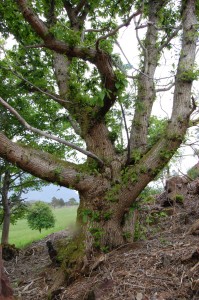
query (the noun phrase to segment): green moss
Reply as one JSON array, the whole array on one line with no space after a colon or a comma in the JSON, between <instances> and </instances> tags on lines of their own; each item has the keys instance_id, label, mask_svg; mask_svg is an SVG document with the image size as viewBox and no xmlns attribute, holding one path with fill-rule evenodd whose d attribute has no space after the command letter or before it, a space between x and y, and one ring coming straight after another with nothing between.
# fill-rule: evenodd
<instances>
[{"instance_id":1,"label":"green moss","mask_svg":"<svg viewBox=\"0 0 199 300\"><path fill-rule=\"evenodd\" d=\"M137 149L135 149L131 154L131 160L133 163L137 163L141 158L141 151Z\"/></svg>"},{"instance_id":2,"label":"green moss","mask_svg":"<svg viewBox=\"0 0 199 300\"><path fill-rule=\"evenodd\" d=\"M170 158L171 160L172 155L173 156L175 152L175 150L169 150L165 148L161 150L160 151L160 157L163 162L167 162Z\"/></svg>"},{"instance_id":3,"label":"green moss","mask_svg":"<svg viewBox=\"0 0 199 300\"><path fill-rule=\"evenodd\" d=\"M123 231L123 236L125 240L127 240L131 238L132 237L132 233L129 231L125 231L124 233Z\"/></svg>"},{"instance_id":4,"label":"green moss","mask_svg":"<svg viewBox=\"0 0 199 300\"><path fill-rule=\"evenodd\" d=\"M140 173L146 174L148 171L146 166L141 166L140 169Z\"/></svg>"},{"instance_id":5,"label":"green moss","mask_svg":"<svg viewBox=\"0 0 199 300\"><path fill-rule=\"evenodd\" d=\"M121 184L115 184L107 193L105 197L106 200L112 202L118 202L118 194L121 188Z\"/></svg>"},{"instance_id":6,"label":"green moss","mask_svg":"<svg viewBox=\"0 0 199 300\"><path fill-rule=\"evenodd\" d=\"M81 180L81 174L79 172L76 176L75 181L75 183L79 183Z\"/></svg>"},{"instance_id":7,"label":"green moss","mask_svg":"<svg viewBox=\"0 0 199 300\"><path fill-rule=\"evenodd\" d=\"M92 159L89 160L83 164L79 165L78 164L78 169L76 169L80 172L85 173L92 175L98 175L100 170L99 171L99 166L98 162Z\"/></svg>"},{"instance_id":8,"label":"green moss","mask_svg":"<svg viewBox=\"0 0 199 300\"><path fill-rule=\"evenodd\" d=\"M199 75L199 71L195 65L194 67L188 70L182 71L182 72L179 78L181 80L184 82L188 82L189 83L193 81L198 79Z\"/></svg>"},{"instance_id":9,"label":"green moss","mask_svg":"<svg viewBox=\"0 0 199 300\"><path fill-rule=\"evenodd\" d=\"M104 213L103 217L105 221L111 220L110 219L112 215L112 211L108 211Z\"/></svg>"},{"instance_id":10,"label":"green moss","mask_svg":"<svg viewBox=\"0 0 199 300\"><path fill-rule=\"evenodd\" d=\"M180 194L176 194L175 199L177 203L183 203L184 199L184 196Z\"/></svg>"},{"instance_id":11,"label":"green moss","mask_svg":"<svg viewBox=\"0 0 199 300\"><path fill-rule=\"evenodd\" d=\"M101 239L104 233L103 229L98 227L92 227L91 229L90 227L90 232L92 235L94 239L93 245L97 250L101 250Z\"/></svg>"},{"instance_id":12,"label":"green moss","mask_svg":"<svg viewBox=\"0 0 199 300\"><path fill-rule=\"evenodd\" d=\"M133 169L126 169L126 170L122 175L122 182L125 186L126 185L130 182L134 183L138 181L138 176L139 174L137 170Z\"/></svg>"},{"instance_id":13,"label":"green moss","mask_svg":"<svg viewBox=\"0 0 199 300\"><path fill-rule=\"evenodd\" d=\"M83 263L83 259L85 254L85 247L84 236L82 233L75 236L70 240L69 239L61 240L57 245L57 250L58 254L57 257L58 259L61 263L61 268L64 273L66 281L67 280L68 281L73 279L81 268Z\"/></svg>"},{"instance_id":14,"label":"green moss","mask_svg":"<svg viewBox=\"0 0 199 300\"><path fill-rule=\"evenodd\" d=\"M180 143L183 139L185 137L181 134L176 133L172 134L167 135L168 139L172 141L180 141ZM183 123L184 120L180 117L178 117L178 122Z\"/></svg>"}]
</instances>

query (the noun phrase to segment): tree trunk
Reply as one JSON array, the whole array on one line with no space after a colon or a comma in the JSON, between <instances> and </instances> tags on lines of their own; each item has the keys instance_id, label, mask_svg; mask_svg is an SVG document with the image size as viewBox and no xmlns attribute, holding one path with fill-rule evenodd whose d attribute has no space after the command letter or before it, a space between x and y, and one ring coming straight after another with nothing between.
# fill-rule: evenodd
<instances>
[{"instance_id":1,"label":"tree trunk","mask_svg":"<svg viewBox=\"0 0 199 300\"><path fill-rule=\"evenodd\" d=\"M4 218L3 223L2 234L1 243L4 244L8 244L9 240L9 236L10 222L10 212L9 205L7 208L9 209L5 210L4 211Z\"/></svg>"},{"instance_id":2,"label":"tree trunk","mask_svg":"<svg viewBox=\"0 0 199 300\"><path fill-rule=\"evenodd\" d=\"M9 240L9 236L10 220L10 207L8 195L10 183L10 172L8 168L5 172L4 178L3 179L2 196L3 214L3 224L1 242L3 244L8 244Z\"/></svg>"},{"instance_id":3,"label":"tree trunk","mask_svg":"<svg viewBox=\"0 0 199 300\"><path fill-rule=\"evenodd\" d=\"M133 241L127 238L127 231L132 238L134 234L134 230L136 219L134 214L127 217L129 211L129 207L125 207L121 208L118 200L118 203L112 202L107 198L109 194L109 189L102 194L99 190L100 188L100 184L97 191L97 187L93 188L93 194L90 190L88 193L79 193L80 197L80 205L78 209L77 220L77 224L81 234L83 233L85 241L86 249L86 253L89 257L93 252L98 251L106 252L111 250L125 243L125 241ZM92 201L88 200L92 197ZM133 202L136 198L131 200ZM98 195L94 195L97 193L98 191Z\"/></svg>"}]
</instances>

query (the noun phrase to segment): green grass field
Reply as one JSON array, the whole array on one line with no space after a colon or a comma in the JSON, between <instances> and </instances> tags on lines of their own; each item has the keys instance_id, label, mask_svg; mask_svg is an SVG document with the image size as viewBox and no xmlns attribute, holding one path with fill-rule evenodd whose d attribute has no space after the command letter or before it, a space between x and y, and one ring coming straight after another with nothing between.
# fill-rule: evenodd
<instances>
[{"instance_id":1,"label":"green grass field","mask_svg":"<svg viewBox=\"0 0 199 300\"><path fill-rule=\"evenodd\" d=\"M21 248L35 241L43 238L49 234L60 231L61 230L69 228L75 224L77 209L76 205L73 207L68 207L53 209L53 212L56 218L55 227L51 228L47 230L42 230L40 234L39 231L35 230L31 230L28 226L26 219L19 220L16 225L11 225L9 239L9 243L11 244L15 244L15 246Z\"/></svg>"}]
</instances>

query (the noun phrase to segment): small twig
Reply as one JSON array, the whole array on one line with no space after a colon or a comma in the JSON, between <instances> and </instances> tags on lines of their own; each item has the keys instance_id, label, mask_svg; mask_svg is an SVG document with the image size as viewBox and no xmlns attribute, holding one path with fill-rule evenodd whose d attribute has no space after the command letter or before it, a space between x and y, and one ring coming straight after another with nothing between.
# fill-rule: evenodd
<instances>
[{"instance_id":1,"label":"small twig","mask_svg":"<svg viewBox=\"0 0 199 300\"><path fill-rule=\"evenodd\" d=\"M183 278L184 280L185 271L183 269L183 271L180 282L180 288L182 286ZM199 263L198 262L198 264L199 264Z\"/></svg>"},{"instance_id":2,"label":"small twig","mask_svg":"<svg viewBox=\"0 0 199 300\"><path fill-rule=\"evenodd\" d=\"M180 173L190 181L192 182L193 180L191 177L186 174L184 174L179 168L178 171Z\"/></svg>"},{"instance_id":3,"label":"small twig","mask_svg":"<svg viewBox=\"0 0 199 300\"><path fill-rule=\"evenodd\" d=\"M126 21L121 24L116 28L105 35L98 38L96 42L96 49L99 50L99 43L100 41L105 39L111 36L114 36L122 27L126 27L129 26L130 23L132 19L138 15L142 14L141 13L141 12L139 9L138 11L132 14Z\"/></svg>"},{"instance_id":4,"label":"small twig","mask_svg":"<svg viewBox=\"0 0 199 300\"><path fill-rule=\"evenodd\" d=\"M43 44L29 45L27 45L24 47L28 49L29 48L38 48L45 47L45 44L41 43Z\"/></svg>"},{"instance_id":5,"label":"small twig","mask_svg":"<svg viewBox=\"0 0 199 300\"><path fill-rule=\"evenodd\" d=\"M116 40L115 42L116 44L119 48L126 60L129 65L131 65L131 64L124 52L119 42Z\"/></svg>"},{"instance_id":6,"label":"small twig","mask_svg":"<svg viewBox=\"0 0 199 300\"><path fill-rule=\"evenodd\" d=\"M160 100L160 106L162 111L166 114L168 119L169 119L169 116L167 112L163 109L161 99Z\"/></svg>"},{"instance_id":7,"label":"small twig","mask_svg":"<svg viewBox=\"0 0 199 300\"><path fill-rule=\"evenodd\" d=\"M5 267L4 268L4 272L8 275L10 275L8 271L7 271Z\"/></svg>"},{"instance_id":8,"label":"small twig","mask_svg":"<svg viewBox=\"0 0 199 300\"><path fill-rule=\"evenodd\" d=\"M28 289L34 282L34 280L32 281L27 285L23 288L22 293L26 291L27 289L28 291Z\"/></svg>"},{"instance_id":9,"label":"small twig","mask_svg":"<svg viewBox=\"0 0 199 300\"><path fill-rule=\"evenodd\" d=\"M140 29L145 28L151 25L152 26L156 27L154 28L160 31L162 31L166 29L178 29L179 25L178 27L169 26L165 26L159 27L156 25L155 26L155 22L147 21L146 23L139 25L134 29Z\"/></svg>"},{"instance_id":10,"label":"small twig","mask_svg":"<svg viewBox=\"0 0 199 300\"><path fill-rule=\"evenodd\" d=\"M158 50L160 52L162 51L164 47L166 47L173 38L177 35L180 30L181 28L182 30L182 25L180 24L170 36L169 35L167 39L166 39L164 43L162 43Z\"/></svg>"},{"instance_id":11,"label":"small twig","mask_svg":"<svg viewBox=\"0 0 199 300\"><path fill-rule=\"evenodd\" d=\"M195 264L190 270L191 273L192 271L192 274L199 265L199 262Z\"/></svg>"},{"instance_id":12,"label":"small twig","mask_svg":"<svg viewBox=\"0 0 199 300\"><path fill-rule=\"evenodd\" d=\"M33 289L28 291L24 291L23 293L28 294L32 293L33 291L38 290L38 287L34 288Z\"/></svg>"}]
</instances>

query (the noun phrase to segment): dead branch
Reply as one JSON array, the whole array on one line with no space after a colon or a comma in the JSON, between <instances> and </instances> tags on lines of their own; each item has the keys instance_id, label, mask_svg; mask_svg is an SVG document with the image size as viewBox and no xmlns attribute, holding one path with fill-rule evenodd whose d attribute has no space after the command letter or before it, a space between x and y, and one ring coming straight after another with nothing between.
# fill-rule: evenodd
<instances>
[{"instance_id":1,"label":"dead branch","mask_svg":"<svg viewBox=\"0 0 199 300\"><path fill-rule=\"evenodd\" d=\"M170 85L168 87L156 89L156 93L159 92L169 91L175 84L173 81L171 84L170 82Z\"/></svg>"}]
</instances>

